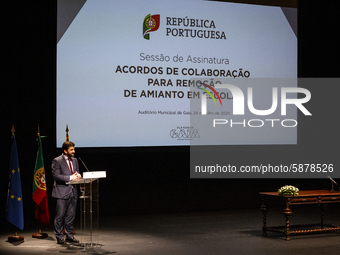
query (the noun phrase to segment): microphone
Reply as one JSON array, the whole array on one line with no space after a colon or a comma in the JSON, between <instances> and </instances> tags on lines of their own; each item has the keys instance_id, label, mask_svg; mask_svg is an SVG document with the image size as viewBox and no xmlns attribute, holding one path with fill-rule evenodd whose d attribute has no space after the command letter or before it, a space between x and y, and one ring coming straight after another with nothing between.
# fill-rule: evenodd
<instances>
[{"instance_id":1,"label":"microphone","mask_svg":"<svg viewBox=\"0 0 340 255\"><path fill-rule=\"evenodd\" d=\"M329 176L328 177L335 185L339 185Z\"/></svg>"},{"instance_id":2,"label":"microphone","mask_svg":"<svg viewBox=\"0 0 340 255\"><path fill-rule=\"evenodd\" d=\"M87 171L88 173L89 171L85 164L79 156L78 158L82 163Z\"/></svg>"},{"instance_id":3,"label":"microphone","mask_svg":"<svg viewBox=\"0 0 340 255\"><path fill-rule=\"evenodd\" d=\"M339 185L329 176L327 177L331 180L332 184L332 190L330 191L334 191L334 184L337 185Z\"/></svg>"}]
</instances>

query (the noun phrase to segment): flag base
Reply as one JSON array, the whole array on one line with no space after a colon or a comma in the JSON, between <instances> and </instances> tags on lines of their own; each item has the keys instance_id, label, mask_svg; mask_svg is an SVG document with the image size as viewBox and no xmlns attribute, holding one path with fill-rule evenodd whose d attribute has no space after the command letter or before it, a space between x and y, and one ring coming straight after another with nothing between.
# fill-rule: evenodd
<instances>
[{"instance_id":1,"label":"flag base","mask_svg":"<svg viewBox=\"0 0 340 255\"><path fill-rule=\"evenodd\" d=\"M20 236L17 235L13 236L9 236L8 238L8 242L12 242L10 243L15 242L23 241L24 240L24 236Z\"/></svg>"},{"instance_id":2,"label":"flag base","mask_svg":"<svg viewBox=\"0 0 340 255\"><path fill-rule=\"evenodd\" d=\"M46 233L34 233L33 235L32 233L32 238L43 239L48 237L48 234Z\"/></svg>"}]
</instances>

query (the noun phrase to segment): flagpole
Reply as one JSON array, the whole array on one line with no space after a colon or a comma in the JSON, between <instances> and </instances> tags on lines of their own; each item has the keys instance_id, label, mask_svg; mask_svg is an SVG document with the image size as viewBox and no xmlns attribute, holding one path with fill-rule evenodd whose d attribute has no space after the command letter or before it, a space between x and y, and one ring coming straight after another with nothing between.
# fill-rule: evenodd
<instances>
[{"instance_id":1,"label":"flagpole","mask_svg":"<svg viewBox=\"0 0 340 255\"><path fill-rule=\"evenodd\" d=\"M39 210L38 215L39 213L39 232L37 233L33 233L32 236L33 238L42 239L49 237L47 233L41 233L41 225L42 227L40 216L41 218L41 208L35 204L35 210ZM41 138L40 135L40 126L38 123L38 132L37 134L38 138L39 143ZM40 145L41 144L37 145L40 146ZM38 149L39 151L39 148Z\"/></svg>"},{"instance_id":2,"label":"flagpole","mask_svg":"<svg viewBox=\"0 0 340 255\"><path fill-rule=\"evenodd\" d=\"M66 141L69 141L70 138L68 132L69 132L68 125L66 125L66 131L65 129L66 133Z\"/></svg>"},{"instance_id":3,"label":"flagpole","mask_svg":"<svg viewBox=\"0 0 340 255\"><path fill-rule=\"evenodd\" d=\"M8 238L8 242L19 242L24 240L24 236L18 236L17 231L18 233L18 228L16 225L15 230L15 235L13 236L9 236ZM15 137L15 131L14 124L12 124L11 132L13 137Z\"/></svg>"},{"instance_id":4,"label":"flagpole","mask_svg":"<svg viewBox=\"0 0 340 255\"><path fill-rule=\"evenodd\" d=\"M43 239L48 237L48 234L46 233L42 233L41 230L42 222L41 224L40 215L41 214L39 211L39 229L38 233L34 233L32 234L32 238ZM40 207L39 208L38 206L39 210L41 210Z\"/></svg>"}]
</instances>

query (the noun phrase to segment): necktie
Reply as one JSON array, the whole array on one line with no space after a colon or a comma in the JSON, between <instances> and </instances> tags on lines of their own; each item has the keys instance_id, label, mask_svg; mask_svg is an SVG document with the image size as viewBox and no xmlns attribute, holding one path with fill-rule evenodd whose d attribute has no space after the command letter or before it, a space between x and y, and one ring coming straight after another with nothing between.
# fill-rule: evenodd
<instances>
[{"instance_id":1,"label":"necktie","mask_svg":"<svg viewBox=\"0 0 340 255\"><path fill-rule=\"evenodd\" d=\"M71 171L71 174L73 174L73 172L70 158L68 158L69 162L69 166Z\"/></svg>"}]
</instances>

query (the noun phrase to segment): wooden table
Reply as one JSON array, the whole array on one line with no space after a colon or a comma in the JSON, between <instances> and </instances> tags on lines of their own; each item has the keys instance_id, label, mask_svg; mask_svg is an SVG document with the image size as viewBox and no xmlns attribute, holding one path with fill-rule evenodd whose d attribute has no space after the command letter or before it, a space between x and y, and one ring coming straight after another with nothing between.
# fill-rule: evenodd
<instances>
[{"instance_id":1,"label":"wooden table","mask_svg":"<svg viewBox=\"0 0 340 255\"><path fill-rule=\"evenodd\" d=\"M287 242L290 239L290 234L302 234L320 232L336 231L340 231L340 226L329 224L324 224L324 210L325 204L336 203L340 203L340 192L335 191L321 190L310 190L308 191L299 191L299 195L295 196L280 196L278 192L260 192L263 202L261 208L263 215L263 236L267 236L266 231L278 232L285 234ZM304 205L306 204L318 204L320 208L321 212L321 219L320 223L305 224L299 225L289 225L289 218L292 214L292 209L289 207L292 205ZM276 226L268 227L266 224L267 215L267 211L266 201L273 199L284 201L286 206L283 210L284 215L287 223L283 226ZM299 228L299 230L290 230L290 228Z\"/></svg>"}]
</instances>

